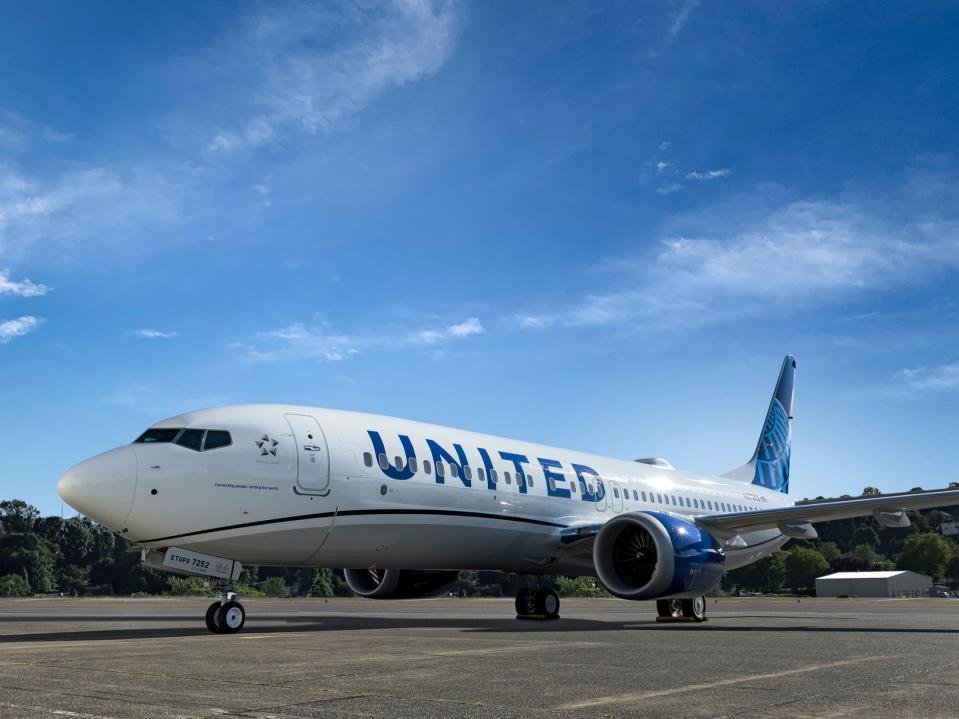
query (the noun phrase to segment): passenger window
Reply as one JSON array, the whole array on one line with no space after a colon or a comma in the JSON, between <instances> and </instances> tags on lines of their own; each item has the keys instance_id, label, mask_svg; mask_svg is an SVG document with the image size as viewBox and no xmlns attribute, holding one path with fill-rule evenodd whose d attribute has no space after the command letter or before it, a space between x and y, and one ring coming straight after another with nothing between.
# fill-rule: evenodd
<instances>
[{"instance_id":1,"label":"passenger window","mask_svg":"<svg viewBox=\"0 0 959 719\"><path fill-rule=\"evenodd\" d=\"M504 471L504 476L506 484L511 484L511 475L509 471Z\"/></svg>"},{"instance_id":2,"label":"passenger window","mask_svg":"<svg viewBox=\"0 0 959 719\"><path fill-rule=\"evenodd\" d=\"M175 444L198 452L202 450L202 445L204 430L200 429L185 429L176 440Z\"/></svg>"},{"instance_id":3,"label":"passenger window","mask_svg":"<svg viewBox=\"0 0 959 719\"><path fill-rule=\"evenodd\" d=\"M670 497L672 505L674 506L677 504L675 495Z\"/></svg>"},{"instance_id":4,"label":"passenger window","mask_svg":"<svg viewBox=\"0 0 959 719\"><path fill-rule=\"evenodd\" d=\"M423 460L423 468L425 473L427 474L431 474L431 464L429 460Z\"/></svg>"},{"instance_id":5,"label":"passenger window","mask_svg":"<svg viewBox=\"0 0 959 719\"><path fill-rule=\"evenodd\" d=\"M620 496L618 488L617 488L614 486L613 490L615 499L616 498L619 498Z\"/></svg>"},{"instance_id":6,"label":"passenger window","mask_svg":"<svg viewBox=\"0 0 959 719\"><path fill-rule=\"evenodd\" d=\"M381 469L385 471L389 468L389 462L385 453L380 453L378 456L378 462Z\"/></svg>"},{"instance_id":7,"label":"passenger window","mask_svg":"<svg viewBox=\"0 0 959 719\"><path fill-rule=\"evenodd\" d=\"M658 492L656 495L657 501L658 503L662 503L662 497Z\"/></svg>"},{"instance_id":8,"label":"passenger window","mask_svg":"<svg viewBox=\"0 0 959 719\"><path fill-rule=\"evenodd\" d=\"M372 456L370 452L364 452L364 464L368 467L372 467L373 463Z\"/></svg>"},{"instance_id":9,"label":"passenger window","mask_svg":"<svg viewBox=\"0 0 959 719\"><path fill-rule=\"evenodd\" d=\"M445 464L441 461L437 461L435 465L436 469L436 475L439 477L445 477Z\"/></svg>"},{"instance_id":10,"label":"passenger window","mask_svg":"<svg viewBox=\"0 0 959 719\"><path fill-rule=\"evenodd\" d=\"M450 472L453 478L458 478L458 467L459 466L454 463L450 463Z\"/></svg>"},{"instance_id":11,"label":"passenger window","mask_svg":"<svg viewBox=\"0 0 959 719\"><path fill-rule=\"evenodd\" d=\"M480 481L485 481L485 468L481 467L477 469L477 476Z\"/></svg>"},{"instance_id":12,"label":"passenger window","mask_svg":"<svg viewBox=\"0 0 959 719\"><path fill-rule=\"evenodd\" d=\"M646 502L647 500L646 494L645 491L641 491L641 493L642 501Z\"/></svg>"},{"instance_id":13,"label":"passenger window","mask_svg":"<svg viewBox=\"0 0 959 719\"><path fill-rule=\"evenodd\" d=\"M570 491L573 494L577 493L577 483L574 481L570 481L569 485Z\"/></svg>"},{"instance_id":14,"label":"passenger window","mask_svg":"<svg viewBox=\"0 0 959 719\"><path fill-rule=\"evenodd\" d=\"M686 506L689 508L691 507L691 503L689 498L687 496L685 499Z\"/></svg>"},{"instance_id":15,"label":"passenger window","mask_svg":"<svg viewBox=\"0 0 959 719\"><path fill-rule=\"evenodd\" d=\"M638 493L637 490L633 489L632 492L634 501L638 501L639 499Z\"/></svg>"},{"instance_id":16,"label":"passenger window","mask_svg":"<svg viewBox=\"0 0 959 719\"><path fill-rule=\"evenodd\" d=\"M470 466L468 465L464 465L463 470L465 477L469 480L473 479L472 478L472 471Z\"/></svg>"},{"instance_id":17,"label":"passenger window","mask_svg":"<svg viewBox=\"0 0 959 719\"><path fill-rule=\"evenodd\" d=\"M711 501L707 500L708 509L711 510L713 509Z\"/></svg>"},{"instance_id":18,"label":"passenger window","mask_svg":"<svg viewBox=\"0 0 959 719\"><path fill-rule=\"evenodd\" d=\"M228 431L218 430L208 430L204 442L204 450L210 450L231 445L232 443L231 435Z\"/></svg>"},{"instance_id":19,"label":"passenger window","mask_svg":"<svg viewBox=\"0 0 959 719\"><path fill-rule=\"evenodd\" d=\"M496 482L497 484L498 478L498 474L496 470L494 469L490 469L489 472L489 476L495 486Z\"/></svg>"},{"instance_id":20,"label":"passenger window","mask_svg":"<svg viewBox=\"0 0 959 719\"><path fill-rule=\"evenodd\" d=\"M402 470L403 468L403 464L402 460L400 456L395 456L394 459L394 465L397 471L398 470Z\"/></svg>"},{"instance_id":21,"label":"passenger window","mask_svg":"<svg viewBox=\"0 0 959 719\"><path fill-rule=\"evenodd\" d=\"M407 459L408 461L410 469L414 474L418 471L417 466L417 460L414 456Z\"/></svg>"},{"instance_id":22,"label":"passenger window","mask_svg":"<svg viewBox=\"0 0 959 719\"><path fill-rule=\"evenodd\" d=\"M533 475L531 474L524 474L525 480L529 487L533 487L534 485Z\"/></svg>"}]
</instances>

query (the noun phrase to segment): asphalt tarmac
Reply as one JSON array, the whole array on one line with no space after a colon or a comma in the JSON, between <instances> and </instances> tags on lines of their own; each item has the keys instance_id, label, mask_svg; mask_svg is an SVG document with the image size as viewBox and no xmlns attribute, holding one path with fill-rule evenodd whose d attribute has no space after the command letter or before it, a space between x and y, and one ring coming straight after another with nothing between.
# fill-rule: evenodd
<instances>
[{"instance_id":1,"label":"asphalt tarmac","mask_svg":"<svg viewBox=\"0 0 959 719\"><path fill-rule=\"evenodd\" d=\"M753 717L955 717L959 709L959 600L801 600L753 598L710 600L707 624L656 624L652 604L607 600L563 600L561 619L552 622L516 621L510 600L431 600L391 602L355 599L247 600L247 627L238 635L209 635L201 619L209 599L0 600L0 718L53 716L83 719L175 717L414 717Z\"/></svg>"}]
</instances>

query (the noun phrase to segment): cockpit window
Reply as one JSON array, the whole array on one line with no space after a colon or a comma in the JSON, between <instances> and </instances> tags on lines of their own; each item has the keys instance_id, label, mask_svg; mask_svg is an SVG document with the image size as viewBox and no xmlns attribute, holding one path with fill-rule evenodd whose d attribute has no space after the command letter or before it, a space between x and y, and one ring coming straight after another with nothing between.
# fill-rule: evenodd
<instances>
[{"instance_id":1,"label":"cockpit window","mask_svg":"<svg viewBox=\"0 0 959 719\"><path fill-rule=\"evenodd\" d=\"M228 431L218 430L208 430L206 436L204 446L204 450L209 450L231 445L232 443L231 436Z\"/></svg>"},{"instance_id":2,"label":"cockpit window","mask_svg":"<svg viewBox=\"0 0 959 719\"><path fill-rule=\"evenodd\" d=\"M201 451L205 429L184 429L180 436L176 439L175 444L196 451Z\"/></svg>"},{"instance_id":3,"label":"cockpit window","mask_svg":"<svg viewBox=\"0 0 959 719\"><path fill-rule=\"evenodd\" d=\"M179 428L151 428L147 430L136 439L134 443L169 443L173 441L182 430Z\"/></svg>"}]
</instances>

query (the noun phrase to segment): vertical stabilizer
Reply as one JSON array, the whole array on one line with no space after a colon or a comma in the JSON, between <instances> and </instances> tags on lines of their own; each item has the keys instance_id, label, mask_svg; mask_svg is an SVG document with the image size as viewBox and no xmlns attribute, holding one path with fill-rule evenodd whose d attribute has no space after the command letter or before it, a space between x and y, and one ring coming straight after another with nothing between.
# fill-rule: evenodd
<instances>
[{"instance_id":1,"label":"vertical stabilizer","mask_svg":"<svg viewBox=\"0 0 959 719\"><path fill-rule=\"evenodd\" d=\"M795 360L791 355L787 355L784 360L757 446L750 462L723 475L728 477L785 493L789 491L789 473L791 442L791 427L793 415Z\"/></svg>"}]
</instances>

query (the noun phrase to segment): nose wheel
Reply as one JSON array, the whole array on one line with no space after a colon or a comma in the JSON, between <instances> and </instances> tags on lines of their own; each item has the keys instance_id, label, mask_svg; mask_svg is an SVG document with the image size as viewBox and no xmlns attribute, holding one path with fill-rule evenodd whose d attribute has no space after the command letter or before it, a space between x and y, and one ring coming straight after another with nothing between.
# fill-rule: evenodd
<instances>
[{"instance_id":1,"label":"nose wheel","mask_svg":"<svg viewBox=\"0 0 959 719\"><path fill-rule=\"evenodd\" d=\"M212 603L208 608L205 615L206 626L212 633L223 634L231 634L239 632L245 624L245 610L238 600L238 595L234 592L225 592L222 600Z\"/></svg>"}]
</instances>

